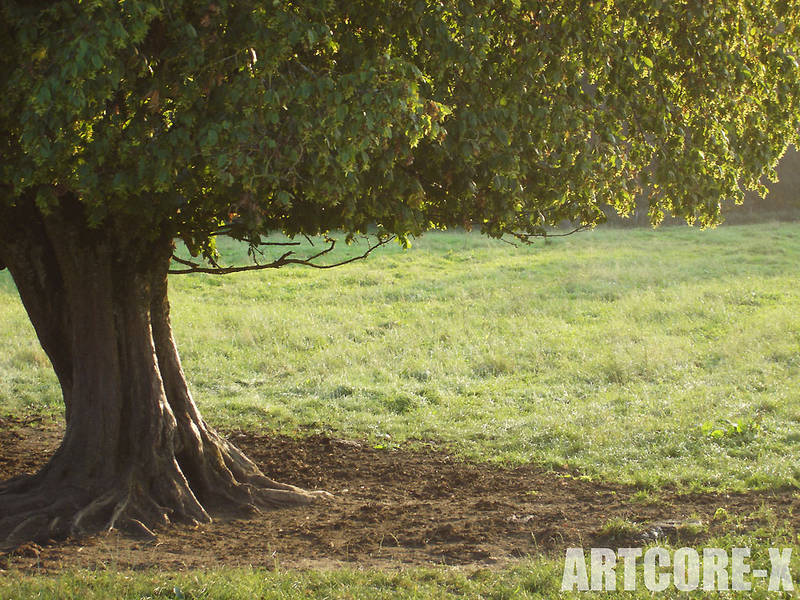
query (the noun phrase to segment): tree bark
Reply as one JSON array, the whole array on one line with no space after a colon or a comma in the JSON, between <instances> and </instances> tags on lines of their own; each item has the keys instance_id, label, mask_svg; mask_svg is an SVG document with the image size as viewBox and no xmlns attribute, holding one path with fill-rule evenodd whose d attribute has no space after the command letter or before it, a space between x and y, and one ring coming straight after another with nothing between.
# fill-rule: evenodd
<instances>
[{"instance_id":1,"label":"tree bark","mask_svg":"<svg viewBox=\"0 0 800 600\"><path fill-rule=\"evenodd\" d=\"M309 492L267 479L249 459L204 422L189 392L172 334L167 293L167 272L173 246L169 235L140 237L110 223L95 229L85 226L78 203L68 206L65 200L60 208L44 217L32 202L20 202L0 216L0 262L8 266L39 339L58 376L65 402L66 429L61 445L41 472L0 483L0 549L9 549L27 541L43 541L115 528L152 535L152 529L173 522L209 522L214 511L307 503L326 492Z\"/></svg>"}]
</instances>

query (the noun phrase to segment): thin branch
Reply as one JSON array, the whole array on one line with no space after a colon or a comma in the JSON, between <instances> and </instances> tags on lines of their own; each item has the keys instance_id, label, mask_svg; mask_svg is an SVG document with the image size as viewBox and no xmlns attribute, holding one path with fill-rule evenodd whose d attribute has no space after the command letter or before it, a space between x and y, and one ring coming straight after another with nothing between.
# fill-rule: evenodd
<instances>
[{"instance_id":1,"label":"thin branch","mask_svg":"<svg viewBox=\"0 0 800 600\"><path fill-rule=\"evenodd\" d=\"M518 244L515 243L509 240L507 240L502 237L499 238L499 242L500 241L507 244L512 246L516 248L519 247Z\"/></svg>"},{"instance_id":2,"label":"thin branch","mask_svg":"<svg viewBox=\"0 0 800 600\"><path fill-rule=\"evenodd\" d=\"M196 263L173 256L175 261L188 267L184 269L170 269L168 273L175 274L202 273L220 275L242 272L278 268L292 264L307 266L318 269L328 269L345 265L366 258L376 249L394 240L396 236L382 237L369 246L364 253L335 263L327 264L320 264L312 262L335 249L336 240L328 238L329 245L323 250L305 258L293 258L294 252L288 251L275 260L269 263L240 266L220 267L204 267Z\"/></svg>"},{"instance_id":3,"label":"thin branch","mask_svg":"<svg viewBox=\"0 0 800 600\"><path fill-rule=\"evenodd\" d=\"M180 257L173 253L172 258L174 261L189 267L198 267L202 266L197 263L184 259L180 258Z\"/></svg>"},{"instance_id":4,"label":"thin branch","mask_svg":"<svg viewBox=\"0 0 800 600\"><path fill-rule=\"evenodd\" d=\"M566 237L582 231L588 230L593 228L593 224L583 224L567 232L558 234L551 234L547 233L542 237Z\"/></svg>"},{"instance_id":5,"label":"thin branch","mask_svg":"<svg viewBox=\"0 0 800 600\"><path fill-rule=\"evenodd\" d=\"M512 231L507 231L506 233L516 238L524 243L531 243L531 239L538 238L565 237L594 227L590 224L582 224L569 231L564 233L552 234L545 231L541 233L527 233Z\"/></svg>"},{"instance_id":6,"label":"thin branch","mask_svg":"<svg viewBox=\"0 0 800 600\"><path fill-rule=\"evenodd\" d=\"M207 259L210 264L214 267L217 268L221 268L217 261L216 260L213 256L208 256Z\"/></svg>"}]
</instances>

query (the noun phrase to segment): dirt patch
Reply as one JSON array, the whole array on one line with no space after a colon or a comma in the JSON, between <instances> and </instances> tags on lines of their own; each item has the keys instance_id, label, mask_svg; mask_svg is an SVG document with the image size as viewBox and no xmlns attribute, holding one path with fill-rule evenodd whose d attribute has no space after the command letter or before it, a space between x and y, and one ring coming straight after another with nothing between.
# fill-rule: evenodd
<instances>
[{"instance_id":1,"label":"dirt patch","mask_svg":"<svg viewBox=\"0 0 800 600\"><path fill-rule=\"evenodd\" d=\"M754 515L765 505L796 530L800 522L800 499L795 493L706 494L682 495L659 490L653 503L634 500L635 488L582 480L568 473L555 473L531 466L508 469L466 462L439 448L381 450L363 443L318 436L299 439L230 431L229 437L275 479L333 492L335 500L304 508L274 510L250 519L227 517L197 528L177 526L158 533L157 540L144 542L114 533L38 547L33 545L0 559L0 567L51 571L74 567L126 569L157 568L168 570L225 566L320 567L344 565L383 567L442 564L499 564L528 555L559 551L568 546L623 545L673 535L689 536L695 542L731 526L713 521L714 513L722 507L748 529L759 522ZM39 468L59 443L61 430L50 424L11 422L7 418L0 430L0 480ZM607 523L615 521L635 524L635 528L617 527L618 539L609 539ZM681 522L690 524L681 534Z\"/></svg>"}]
</instances>

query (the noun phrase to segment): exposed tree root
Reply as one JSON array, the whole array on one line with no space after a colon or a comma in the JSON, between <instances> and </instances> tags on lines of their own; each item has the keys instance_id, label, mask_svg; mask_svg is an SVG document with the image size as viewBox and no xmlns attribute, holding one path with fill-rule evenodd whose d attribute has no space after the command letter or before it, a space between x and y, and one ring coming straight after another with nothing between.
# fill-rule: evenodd
<instances>
[{"instance_id":1,"label":"exposed tree root","mask_svg":"<svg viewBox=\"0 0 800 600\"><path fill-rule=\"evenodd\" d=\"M8 552L27 542L45 543L54 540L116 530L131 535L149 538L155 537L155 531L172 523L200 524L212 521L208 510L197 498L184 477L176 470L177 477L145 478L131 475L111 485L102 492L77 489L71 484L54 484L39 476L20 477L0 485L0 552ZM265 508L304 505L316 500L330 498L330 494L323 491L309 491L271 481L254 468L244 481L236 481L230 469L206 474L203 484L206 505L226 512L259 513ZM31 486L31 482L39 480L39 485Z\"/></svg>"}]
</instances>

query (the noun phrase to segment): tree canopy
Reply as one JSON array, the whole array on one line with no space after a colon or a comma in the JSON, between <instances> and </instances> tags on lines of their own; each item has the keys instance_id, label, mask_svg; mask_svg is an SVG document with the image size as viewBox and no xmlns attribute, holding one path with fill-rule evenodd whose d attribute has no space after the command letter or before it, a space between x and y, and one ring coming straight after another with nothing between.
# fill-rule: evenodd
<instances>
[{"instance_id":1,"label":"tree canopy","mask_svg":"<svg viewBox=\"0 0 800 600\"><path fill-rule=\"evenodd\" d=\"M98 227L115 220L142 236L165 232L185 240L192 251L213 255L213 236L221 232L255 242L263 232L279 230L291 235L365 231L371 224L400 237L434 227L475 226L490 235L536 235L565 219L584 225L599 222L605 203L627 212L639 192L649 193L653 223L670 213L706 225L718 222L721 201L741 199L743 188L757 188L800 129L798 50L800 46L800 9L794 0L730 0L663 2L650 0L554 1L261 1L206 2L3 2L0 66L3 159L0 174L5 204L27 195L45 212L68 193L83 203L87 220Z\"/></svg>"}]
</instances>

